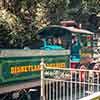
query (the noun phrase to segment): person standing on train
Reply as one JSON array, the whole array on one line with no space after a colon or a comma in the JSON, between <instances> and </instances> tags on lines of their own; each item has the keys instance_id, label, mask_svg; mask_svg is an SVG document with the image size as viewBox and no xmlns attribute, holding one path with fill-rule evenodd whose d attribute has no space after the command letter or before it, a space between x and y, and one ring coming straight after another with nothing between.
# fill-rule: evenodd
<instances>
[{"instance_id":1,"label":"person standing on train","mask_svg":"<svg viewBox=\"0 0 100 100\"><path fill-rule=\"evenodd\" d=\"M80 58L80 49L82 48L82 44L80 42L77 38L76 36L72 36L72 40L71 51L71 56L73 57L74 56Z\"/></svg>"}]
</instances>

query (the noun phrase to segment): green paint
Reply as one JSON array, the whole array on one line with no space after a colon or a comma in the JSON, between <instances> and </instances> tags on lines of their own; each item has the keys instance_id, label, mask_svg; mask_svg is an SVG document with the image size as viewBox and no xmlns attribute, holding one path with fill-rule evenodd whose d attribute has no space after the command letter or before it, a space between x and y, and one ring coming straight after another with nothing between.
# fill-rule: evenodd
<instances>
[{"instance_id":1,"label":"green paint","mask_svg":"<svg viewBox=\"0 0 100 100\"><path fill-rule=\"evenodd\" d=\"M59 55L61 54L53 56L48 55L50 56L46 55L47 56L34 56L20 57L21 56L17 57L0 57L0 84L16 84L17 82L21 82L31 80L35 80L40 78L40 71L25 72L21 73L13 74L11 72L11 67L17 67L26 66L30 66L30 65L34 67L35 66L40 64L41 60L41 58L44 58L46 64L61 63L66 63L66 67L69 67L69 57L68 59L67 54L65 55ZM14 52L12 51L8 50L11 52Z\"/></svg>"}]
</instances>

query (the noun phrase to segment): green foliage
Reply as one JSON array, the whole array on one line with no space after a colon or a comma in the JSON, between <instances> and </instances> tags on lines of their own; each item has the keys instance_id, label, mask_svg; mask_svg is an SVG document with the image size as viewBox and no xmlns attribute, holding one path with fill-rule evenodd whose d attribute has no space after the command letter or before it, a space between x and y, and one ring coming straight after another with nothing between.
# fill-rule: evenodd
<instances>
[{"instance_id":1,"label":"green foliage","mask_svg":"<svg viewBox=\"0 0 100 100\"><path fill-rule=\"evenodd\" d=\"M48 7L48 16L47 16L50 21L51 24L58 24L60 20L64 20L64 17L65 19L67 15L66 11L68 7L69 0L50 0L47 5Z\"/></svg>"},{"instance_id":2,"label":"green foliage","mask_svg":"<svg viewBox=\"0 0 100 100\"><path fill-rule=\"evenodd\" d=\"M50 1L46 0L1 0L0 3L1 4L3 4L0 10L0 31L0 41L4 41L2 42L0 42L0 48L18 48L22 48L27 45L32 45L33 41L35 38L35 33L40 29L48 25L53 24L60 24L58 23L62 20L69 20L73 19L80 23L83 23L85 27L90 15L93 13L96 13L100 12L100 1L98 0L48 0ZM6 44L7 42L7 46Z\"/></svg>"},{"instance_id":3,"label":"green foliage","mask_svg":"<svg viewBox=\"0 0 100 100\"><path fill-rule=\"evenodd\" d=\"M1 23L3 24L0 24L0 48L9 48L9 39L10 41L9 34L9 30L5 27L5 23Z\"/></svg>"}]
</instances>

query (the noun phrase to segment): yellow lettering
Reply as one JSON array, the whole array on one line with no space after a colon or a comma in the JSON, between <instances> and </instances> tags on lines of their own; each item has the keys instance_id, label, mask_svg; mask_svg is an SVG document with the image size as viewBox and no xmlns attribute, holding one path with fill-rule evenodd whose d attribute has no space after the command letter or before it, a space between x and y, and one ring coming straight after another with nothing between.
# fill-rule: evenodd
<instances>
[{"instance_id":1,"label":"yellow lettering","mask_svg":"<svg viewBox=\"0 0 100 100\"><path fill-rule=\"evenodd\" d=\"M31 70L34 71L34 67L31 67Z\"/></svg>"},{"instance_id":2,"label":"yellow lettering","mask_svg":"<svg viewBox=\"0 0 100 100\"><path fill-rule=\"evenodd\" d=\"M33 66L29 65L28 68L28 72L31 72L31 67Z\"/></svg>"},{"instance_id":3,"label":"yellow lettering","mask_svg":"<svg viewBox=\"0 0 100 100\"><path fill-rule=\"evenodd\" d=\"M53 64L54 69L55 68L55 64Z\"/></svg>"},{"instance_id":4,"label":"yellow lettering","mask_svg":"<svg viewBox=\"0 0 100 100\"><path fill-rule=\"evenodd\" d=\"M22 71L27 72L27 67L25 66L23 66L24 70Z\"/></svg>"},{"instance_id":5,"label":"yellow lettering","mask_svg":"<svg viewBox=\"0 0 100 100\"><path fill-rule=\"evenodd\" d=\"M38 69L40 72L40 65L38 65Z\"/></svg>"},{"instance_id":6,"label":"yellow lettering","mask_svg":"<svg viewBox=\"0 0 100 100\"><path fill-rule=\"evenodd\" d=\"M50 67L53 67L53 64L50 64Z\"/></svg>"},{"instance_id":7,"label":"yellow lettering","mask_svg":"<svg viewBox=\"0 0 100 100\"><path fill-rule=\"evenodd\" d=\"M11 74L15 73L15 68L13 66L11 69Z\"/></svg>"},{"instance_id":8,"label":"yellow lettering","mask_svg":"<svg viewBox=\"0 0 100 100\"><path fill-rule=\"evenodd\" d=\"M21 72L24 72L24 67L23 66L20 68Z\"/></svg>"},{"instance_id":9,"label":"yellow lettering","mask_svg":"<svg viewBox=\"0 0 100 100\"><path fill-rule=\"evenodd\" d=\"M15 75L17 72L17 68L15 66L14 70L15 68Z\"/></svg>"},{"instance_id":10,"label":"yellow lettering","mask_svg":"<svg viewBox=\"0 0 100 100\"><path fill-rule=\"evenodd\" d=\"M58 62L57 64L57 68L60 68Z\"/></svg>"},{"instance_id":11,"label":"yellow lettering","mask_svg":"<svg viewBox=\"0 0 100 100\"><path fill-rule=\"evenodd\" d=\"M19 73L20 71L19 67L16 67L16 73Z\"/></svg>"},{"instance_id":12,"label":"yellow lettering","mask_svg":"<svg viewBox=\"0 0 100 100\"><path fill-rule=\"evenodd\" d=\"M33 65L35 66L30 65L28 66L17 66L11 67L10 73L13 74L23 73L27 72L40 71L41 70L41 66L39 65ZM47 67L51 67L60 68L65 68L66 64L64 63L53 63L49 64L46 64Z\"/></svg>"},{"instance_id":13,"label":"yellow lettering","mask_svg":"<svg viewBox=\"0 0 100 100\"><path fill-rule=\"evenodd\" d=\"M57 63L56 62L55 67L57 67Z\"/></svg>"},{"instance_id":14,"label":"yellow lettering","mask_svg":"<svg viewBox=\"0 0 100 100\"><path fill-rule=\"evenodd\" d=\"M34 66L34 71L36 71L37 67L38 66Z\"/></svg>"},{"instance_id":15,"label":"yellow lettering","mask_svg":"<svg viewBox=\"0 0 100 100\"><path fill-rule=\"evenodd\" d=\"M49 66L51 65L47 64L48 67L51 67Z\"/></svg>"}]
</instances>

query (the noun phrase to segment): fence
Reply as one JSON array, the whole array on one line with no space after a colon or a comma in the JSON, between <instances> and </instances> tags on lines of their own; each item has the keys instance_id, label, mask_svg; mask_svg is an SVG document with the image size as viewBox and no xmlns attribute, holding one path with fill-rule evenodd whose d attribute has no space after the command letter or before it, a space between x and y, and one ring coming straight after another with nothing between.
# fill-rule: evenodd
<instances>
[{"instance_id":1,"label":"fence","mask_svg":"<svg viewBox=\"0 0 100 100\"><path fill-rule=\"evenodd\" d=\"M43 62L42 60L41 67L41 100L79 100L79 99L92 94L96 92L100 91L100 71L98 70L92 70L78 69L62 68L51 68L47 66L43 63Z\"/></svg>"}]
</instances>

